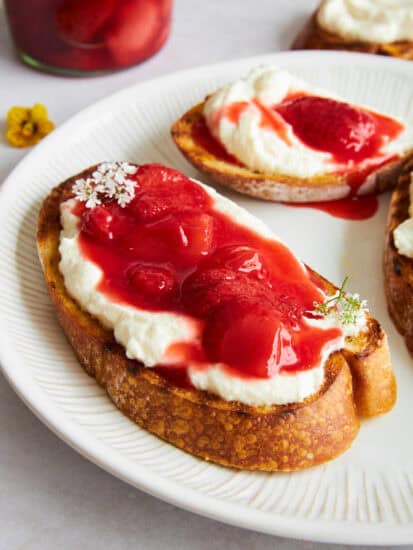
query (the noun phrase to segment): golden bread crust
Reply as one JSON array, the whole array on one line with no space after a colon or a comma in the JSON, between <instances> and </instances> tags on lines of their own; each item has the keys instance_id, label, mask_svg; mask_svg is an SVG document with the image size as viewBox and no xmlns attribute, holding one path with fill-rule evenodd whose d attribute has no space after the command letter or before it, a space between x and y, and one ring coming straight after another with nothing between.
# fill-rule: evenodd
<instances>
[{"instance_id":1,"label":"golden bread crust","mask_svg":"<svg viewBox=\"0 0 413 550\"><path fill-rule=\"evenodd\" d=\"M408 60L413 60L413 42L404 41L385 43L371 43L359 41L348 41L339 36L324 29L318 22L316 12L312 17L292 45L292 49L315 49L340 50L383 55Z\"/></svg>"},{"instance_id":2,"label":"golden bread crust","mask_svg":"<svg viewBox=\"0 0 413 550\"><path fill-rule=\"evenodd\" d=\"M266 200L281 202L307 202L337 200L349 196L350 188L346 182L345 177L341 175L325 173L311 178L299 178L283 174L267 174L256 172L244 167L219 159L195 142L192 136L192 129L203 117L203 111L204 103L200 103L189 110L178 120L174 123L171 129L171 135L177 146L190 163L219 183L242 193ZM383 192L393 187L402 167L404 160L411 154L410 150L403 157L391 162L369 174L363 186L363 193Z\"/></svg>"},{"instance_id":3,"label":"golden bread crust","mask_svg":"<svg viewBox=\"0 0 413 550\"><path fill-rule=\"evenodd\" d=\"M413 169L413 160L406 165L405 170L399 179L398 184L392 195L387 223L384 250L384 282L389 312L398 330L404 337L409 350L413 355L413 260L399 253L394 244L393 237L393 230L410 216L408 212L410 203L409 189L410 183L410 173Z\"/></svg>"},{"instance_id":4,"label":"golden bread crust","mask_svg":"<svg viewBox=\"0 0 413 550\"><path fill-rule=\"evenodd\" d=\"M394 406L397 396L397 386L394 374L386 335L376 320L374 323L370 323L368 331L359 335L355 338L348 338L343 354L349 365L352 375L354 397L358 414L363 417L371 417L387 412Z\"/></svg>"},{"instance_id":5,"label":"golden bread crust","mask_svg":"<svg viewBox=\"0 0 413 550\"><path fill-rule=\"evenodd\" d=\"M370 357L372 365L381 353L388 353L385 337L377 322L370 318L368 336L352 341L353 352L332 354L327 362L325 381L319 392L302 403L280 406L252 407L236 402L228 402L206 392L175 387L152 370L126 357L123 347L116 343L112 333L79 307L65 290L63 279L58 268L59 258L58 246L61 227L59 204L71 196L71 186L79 174L52 190L44 202L39 215L38 228L38 248L48 290L58 318L83 368L103 386L116 406L139 425L168 442L196 456L227 466L250 470L285 471L296 470L320 464L337 456L350 446L359 429L359 413L356 409L350 367L358 353L358 370L363 371L363 356ZM392 402L387 400L387 410L391 408L395 399L395 388ZM326 287L334 291L334 287L322 278Z\"/></svg>"}]
</instances>

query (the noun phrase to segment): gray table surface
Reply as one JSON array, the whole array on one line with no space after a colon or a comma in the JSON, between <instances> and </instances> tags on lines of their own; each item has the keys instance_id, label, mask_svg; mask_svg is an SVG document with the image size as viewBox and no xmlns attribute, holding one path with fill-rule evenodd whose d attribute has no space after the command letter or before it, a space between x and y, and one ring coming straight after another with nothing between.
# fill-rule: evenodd
<instances>
[{"instance_id":1,"label":"gray table surface","mask_svg":"<svg viewBox=\"0 0 413 550\"><path fill-rule=\"evenodd\" d=\"M238 549L261 550L280 548L287 550L308 550L318 548L344 549L349 547L296 541L246 531L209 520L171 506L128 486L84 459L56 437L28 410L0 374L0 550L29 549L115 549L178 550L186 547L198 550ZM55 122L59 124L82 108L122 87L180 69L287 48L316 5L318 0L180 0L175 3L173 32L167 45L158 55L140 66L105 77L78 79L61 78L36 72L20 64L13 50L0 0L0 133L4 134L4 116L11 105L30 105L39 100L47 105ZM0 183L28 151L10 148L0 136Z\"/></svg>"}]
</instances>

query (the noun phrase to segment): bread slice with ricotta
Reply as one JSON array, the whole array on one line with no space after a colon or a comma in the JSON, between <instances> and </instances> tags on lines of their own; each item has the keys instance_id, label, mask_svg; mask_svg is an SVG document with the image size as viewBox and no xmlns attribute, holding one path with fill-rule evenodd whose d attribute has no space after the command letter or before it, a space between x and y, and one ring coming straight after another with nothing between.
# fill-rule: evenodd
<instances>
[{"instance_id":1,"label":"bread slice with ricotta","mask_svg":"<svg viewBox=\"0 0 413 550\"><path fill-rule=\"evenodd\" d=\"M288 202L306 202L329 201L385 191L393 186L405 159L409 157L413 149L413 134L410 127L386 115L335 97L334 93L317 88L283 69L272 66L259 66L251 70L246 76L221 87L181 116L172 126L171 133L176 145L190 163L219 183L243 193L271 201Z\"/></svg>"},{"instance_id":2,"label":"bread slice with ricotta","mask_svg":"<svg viewBox=\"0 0 413 550\"><path fill-rule=\"evenodd\" d=\"M413 162L409 161L405 168L392 195L388 216L384 248L384 283L389 312L398 330L404 337L409 350L413 355L413 239L411 217L412 208L411 204L411 176L413 169Z\"/></svg>"},{"instance_id":3,"label":"bread slice with ricotta","mask_svg":"<svg viewBox=\"0 0 413 550\"><path fill-rule=\"evenodd\" d=\"M359 417L374 416L390 411L396 401L396 387L386 335L378 322L366 312L366 329L346 339L343 349L330 354L325 364L323 382L317 392L299 402L276 405L251 406L237 401L227 401L216 395L194 388L180 387L150 368L135 360L129 358L110 330L84 309L68 292L59 265L60 261L59 244L62 227L60 207L63 202L73 197L73 187L76 181L86 181L97 169L92 167L55 187L45 200L39 214L37 240L39 256L43 267L46 284L58 319L82 367L106 390L109 397L120 410L139 425L169 443L193 455L224 466L248 470L283 471L298 470L323 463L339 455L351 445L359 429ZM309 270L310 277L330 296L338 289L314 271Z\"/></svg>"},{"instance_id":4,"label":"bread slice with ricotta","mask_svg":"<svg viewBox=\"0 0 413 550\"><path fill-rule=\"evenodd\" d=\"M349 196L349 188L344 175L326 173L305 178L288 175L281 172L277 173L261 173L227 160L217 157L199 143L193 139L193 127L204 119L203 114L205 102L193 107L174 123L171 130L172 138L186 159L201 172L222 185L244 194L266 200L278 202L295 202L300 203L339 200ZM404 161L412 155L410 149L399 158L371 172L366 179L363 185L363 194L372 193L382 193L394 187L394 183L401 172Z\"/></svg>"},{"instance_id":5,"label":"bread slice with ricotta","mask_svg":"<svg viewBox=\"0 0 413 550\"><path fill-rule=\"evenodd\" d=\"M388 56L406 60L413 60L413 42L405 40L391 41L367 41L359 39L344 38L337 33L329 31L322 26L319 21L319 9L311 18L292 44L292 49L338 50ZM389 5L388 9L392 9Z\"/></svg>"}]
</instances>

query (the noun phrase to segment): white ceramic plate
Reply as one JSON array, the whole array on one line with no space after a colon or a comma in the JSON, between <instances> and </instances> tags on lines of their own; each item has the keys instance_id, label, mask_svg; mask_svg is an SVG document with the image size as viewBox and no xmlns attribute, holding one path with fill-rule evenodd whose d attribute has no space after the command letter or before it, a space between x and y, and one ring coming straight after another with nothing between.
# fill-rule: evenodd
<instances>
[{"instance_id":1,"label":"white ceramic plate","mask_svg":"<svg viewBox=\"0 0 413 550\"><path fill-rule=\"evenodd\" d=\"M338 284L347 273L351 278L351 289L359 291L388 332L399 385L399 397L397 407L385 417L363 422L359 436L349 451L329 464L303 472L274 474L239 472L209 464L180 451L138 428L115 408L100 388L82 371L56 321L44 285L35 247L36 216L40 203L52 186L87 166L103 160L159 161L205 181L182 157L168 136L171 123L183 112L221 84L240 75L259 63L277 63L319 86L332 89L344 97L407 120L413 116L413 64L379 57L344 53L290 52L235 61L180 73L128 88L84 110L50 135L23 160L2 186L0 206L0 254L2 265L0 273L0 357L4 374L27 405L58 435L85 456L113 474L143 490L186 509L239 526L273 534L330 542L374 544L413 543L413 441L412 430L413 362L387 314L381 275L382 242L389 197L381 197L378 214L364 222L346 222L316 210L295 208L258 201L231 193L225 193L268 223L307 263Z\"/></svg>"}]
</instances>

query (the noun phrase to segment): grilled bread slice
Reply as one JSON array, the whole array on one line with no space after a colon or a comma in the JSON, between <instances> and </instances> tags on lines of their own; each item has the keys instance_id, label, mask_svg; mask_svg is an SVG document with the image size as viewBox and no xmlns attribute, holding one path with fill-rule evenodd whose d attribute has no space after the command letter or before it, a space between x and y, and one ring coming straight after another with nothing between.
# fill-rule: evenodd
<instances>
[{"instance_id":1,"label":"grilled bread slice","mask_svg":"<svg viewBox=\"0 0 413 550\"><path fill-rule=\"evenodd\" d=\"M312 17L292 45L292 49L320 49L349 51L389 56L402 59L409 60L413 60L413 43L408 41L403 41L384 43L373 43L358 41L348 41L339 36L324 29L318 22L316 12Z\"/></svg>"},{"instance_id":2,"label":"grilled bread slice","mask_svg":"<svg viewBox=\"0 0 413 550\"><path fill-rule=\"evenodd\" d=\"M412 160L406 166L392 195L387 223L384 250L384 282L389 312L398 330L404 337L409 350L413 355L413 259L399 253L394 243L393 233L396 228L409 217L410 198L409 191L413 166Z\"/></svg>"},{"instance_id":3,"label":"grilled bread slice","mask_svg":"<svg viewBox=\"0 0 413 550\"><path fill-rule=\"evenodd\" d=\"M60 203L72 196L72 185L77 178L89 176L93 168L69 179L54 189L45 200L39 213L37 243L47 287L59 321L83 368L104 388L117 407L140 426L175 446L196 456L226 466L249 470L284 471L297 470L317 465L336 457L350 446L358 431L360 416L374 416L388 411L393 407L396 397L396 388L386 336L376 319L369 317L367 331L347 340L345 350L331 354L325 366L325 379L320 390L302 402L285 405L254 407L237 402L229 402L203 391L176 387L151 369L127 358L123 347L115 341L113 334L79 306L67 292L59 269ZM332 284L312 272L330 294L337 290Z\"/></svg>"},{"instance_id":4,"label":"grilled bread slice","mask_svg":"<svg viewBox=\"0 0 413 550\"><path fill-rule=\"evenodd\" d=\"M287 202L308 202L337 200L349 196L349 187L344 175L326 173L315 177L300 178L283 174L267 174L254 171L234 163L217 157L193 139L193 127L203 119L204 103L200 103L188 111L178 120L174 123L171 129L172 138L187 160L199 170L221 184L242 193L270 201ZM363 185L363 193L380 193L392 188L400 173L405 159L411 154L410 150L402 158L392 161L370 173Z\"/></svg>"}]
</instances>

